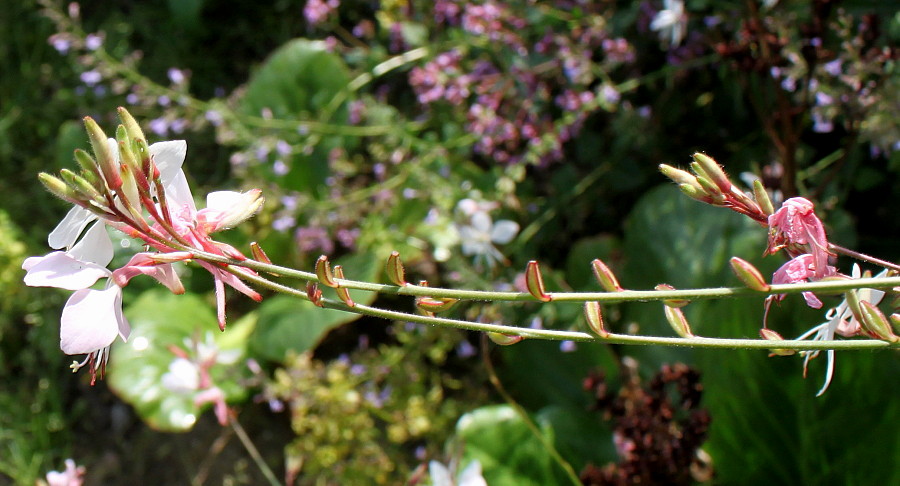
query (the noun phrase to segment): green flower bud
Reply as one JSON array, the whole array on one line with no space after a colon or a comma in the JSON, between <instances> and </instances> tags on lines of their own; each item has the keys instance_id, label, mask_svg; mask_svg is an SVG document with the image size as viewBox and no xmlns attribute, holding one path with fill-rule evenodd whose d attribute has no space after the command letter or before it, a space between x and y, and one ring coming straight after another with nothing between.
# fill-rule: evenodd
<instances>
[{"instance_id":1,"label":"green flower bud","mask_svg":"<svg viewBox=\"0 0 900 486\"><path fill-rule=\"evenodd\" d=\"M771 200L760 179L755 179L753 183L753 189L754 197L761 210L767 215L772 215L775 211Z\"/></svg>"},{"instance_id":2,"label":"green flower bud","mask_svg":"<svg viewBox=\"0 0 900 486\"><path fill-rule=\"evenodd\" d=\"M613 272L609 269L607 265L599 259L596 259L591 262L592 270L596 278L603 289L609 292L617 292L623 290L616 277Z\"/></svg>"},{"instance_id":3,"label":"green flower bud","mask_svg":"<svg viewBox=\"0 0 900 486\"><path fill-rule=\"evenodd\" d=\"M49 192L62 199L71 202L78 200L78 195L73 188L69 186L62 180L48 173L41 172L38 175L39 180Z\"/></svg>"},{"instance_id":4,"label":"green flower bud","mask_svg":"<svg viewBox=\"0 0 900 486\"><path fill-rule=\"evenodd\" d=\"M722 192L731 192L732 184L725 173L715 160L705 154L699 153L695 153L692 157L695 162L700 166L710 181L714 183Z\"/></svg>"},{"instance_id":5,"label":"green flower bud","mask_svg":"<svg viewBox=\"0 0 900 486\"><path fill-rule=\"evenodd\" d=\"M120 119L128 136L132 140L146 140L146 139L139 125L129 112L123 107L118 107L117 111Z\"/></svg>"},{"instance_id":6,"label":"green flower bud","mask_svg":"<svg viewBox=\"0 0 900 486\"><path fill-rule=\"evenodd\" d=\"M106 135L95 121L89 117L85 117L84 120L85 125L93 152L101 172L108 186L114 190L121 186L121 180L116 161L114 156L110 149Z\"/></svg>"},{"instance_id":7,"label":"green flower bud","mask_svg":"<svg viewBox=\"0 0 900 486\"><path fill-rule=\"evenodd\" d=\"M761 292L769 292L770 286L757 268L747 261L737 257L732 257L730 260L731 267L736 276L749 288Z\"/></svg>"}]
</instances>

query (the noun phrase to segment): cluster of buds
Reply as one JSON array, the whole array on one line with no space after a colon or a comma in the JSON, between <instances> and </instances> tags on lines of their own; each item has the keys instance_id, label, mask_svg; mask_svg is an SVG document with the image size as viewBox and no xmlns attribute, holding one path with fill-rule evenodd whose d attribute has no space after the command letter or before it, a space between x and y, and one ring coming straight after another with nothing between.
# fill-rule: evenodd
<instances>
[{"instance_id":1,"label":"cluster of buds","mask_svg":"<svg viewBox=\"0 0 900 486\"><path fill-rule=\"evenodd\" d=\"M693 161L690 165L692 173L664 164L659 165L660 171L667 177L677 183L681 191L693 199L715 206L725 207L747 216L763 225L768 225L768 217L774 213L774 208L762 183L758 178L753 184L753 198L746 194L732 183L722 168L710 157L701 153L695 153L692 157Z\"/></svg>"},{"instance_id":2,"label":"cluster of buds","mask_svg":"<svg viewBox=\"0 0 900 486\"><path fill-rule=\"evenodd\" d=\"M117 335L126 340L131 329L121 310L121 290L135 275L150 275L178 295L185 290L171 263L193 260L200 252L232 260L248 260L241 252L229 245L213 240L211 234L234 226L254 215L264 202L258 189L244 193L221 191L207 195L207 208L198 211L182 168L187 149L185 141L169 141L148 145L139 125L124 108L119 108L121 124L116 131L116 139L108 138L92 118L84 118L93 154L76 149L75 158L81 169L79 174L63 168L59 176L42 173L38 177L50 192L75 206L47 238L51 248L60 250L41 257L29 257L23 264L26 285L56 287L76 291L67 303L61 319L61 348L68 354L88 354L86 362L73 364L74 369L89 364L94 379L103 373L110 346ZM251 269L197 260L198 264L213 275L215 281L219 327L225 328L225 283L257 301L262 297L239 278L256 275ZM138 253L123 267L113 271L107 269L113 253L106 225L142 242L148 251ZM103 290L90 289L101 278L107 278L107 288Z\"/></svg>"}]
</instances>

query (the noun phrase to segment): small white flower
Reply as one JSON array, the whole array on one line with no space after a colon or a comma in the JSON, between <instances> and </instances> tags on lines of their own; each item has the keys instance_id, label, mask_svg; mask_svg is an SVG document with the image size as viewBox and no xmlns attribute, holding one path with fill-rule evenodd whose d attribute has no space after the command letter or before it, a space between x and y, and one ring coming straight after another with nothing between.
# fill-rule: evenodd
<instances>
[{"instance_id":1,"label":"small white flower","mask_svg":"<svg viewBox=\"0 0 900 486\"><path fill-rule=\"evenodd\" d=\"M853 316L846 299L836 307L829 309L826 313L826 321L814 327L796 339L800 340L810 338L814 341L820 340L824 341L833 340L836 333L846 337L854 336L861 331L860 325ZM818 391L816 396L820 396L827 390L833 377L835 350L826 350L827 364L824 386ZM866 301L876 305L882 300L885 292L873 289L861 289L857 291L860 301ZM805 377L808 362L819 355L819 350L814 351L803 351L799 354L804 356L804 375ZM856 280L862 276L859 266L854 264L851 275ZM887 270L879 273L876 277L883 277L887 275Z\"/></svg>"},{"instance_id":2,"label":"small white flower","mask_svg":"<svg viewBox=\"0 0 900 486\"><path fill-rule=\"evenodd\" d=\"M458 227L461 243L462 254L476 257L476 264L480 260L484 261L488 267L493 267L498 261L505 261L505 258L493 244L506 244L513 240L519 231L519 224L509 220L500 220L495 223L486 211L476 210L470 215L468 223Z\"/></svg>"},{"instance_id":3,"label":"small white flower","mask_svg":"<svg viewBox=\"0 0 900 486\"><path fill-rule=\"evenodd\" d=\"M473 460L454 478L449 468L437 461L430 461L429 466L429 475L433 486L487 486L487 483L482 474L481 463L477 460Z\"/></svg>"},{"instance_id":4,"label":"small white flower","mask_svg":"<svg viewBox=\"0 0 900 486\"><path fill-rule=\"evenodd\" d=\"M661 41L672 47L679 45L684 38L687 26L687 18L684 8L684 4L682 0L664 0L664 9L658 12L650 24L650 29L658 32Z\"/></svg>"}]
</instances>

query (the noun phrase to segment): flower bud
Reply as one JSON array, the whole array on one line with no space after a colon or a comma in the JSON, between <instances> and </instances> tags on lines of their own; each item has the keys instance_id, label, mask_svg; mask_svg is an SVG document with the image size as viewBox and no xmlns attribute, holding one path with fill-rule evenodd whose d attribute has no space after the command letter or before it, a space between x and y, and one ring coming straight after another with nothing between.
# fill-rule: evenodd
<instances>
[{"instance_id":1,"label":"flower bud","mask_svg":"<svg viewBox=\"0 0 900 486\"><path fill-rule=\"evenodd\" d=\"M760 335L763 339L771 341L783 341L784 339L780 334L774 331L767 328L761 328L760 331ZM787 349L770 349L770 356L789 356L794 354L797 352L795 350Z\"/></svg>"},{"instance_id":2,"label":"flower bud","mask_svg":"<svg viewBox=\"0 0 900 486\"><path fill-rule=\"evenodd\" d=\"M721 197L724 195L718 186L717 186L711 181L705 177L699 176L696 179L703 192L707 195L711 197Z\"/></svg>"},{"instance_id":3,"label":"flower bud","mask_svg":"<svg viewBox=\"0 0 900 486\"><path fill-rule=\"evenodd\" d=\"M515 344L523 340L525 338L520 335L508 335L499 333L491 332L486 333L490 339L496 344L504 346Z\"/></svg>"},{"instance_id":4,"label":"flower bud","mask_svg":"<svg viewBox=\"0 0 900 486\"><path fill-rule=\"evenodd\" d=\"M210 232L234 227L253 216L260 210L265 201L261 189L251 189L249 191L233 196L227 191L212 193L207 197L208 202L210 197L221 194L226 195L223 197L233 198L233 203L230 204L227 212L217 214L216 219ZM203 219L198 217L198 224L208 224Z\"/></svg>"},{"instance_id":5,"label":"flower bud","mask_svg":"<svg viewBox=\"0 0 900 486\"><path fill-rule=\"evenodd\" d=\"M672 327L676 334L683 338L690 338L695 336L692 333L688 322L684 314L680 308L672 307L668 305L664 305L664 310L666 318L670 325Z\"/></svg>"},{"instance_id":6,"label":"flower bud","mask_svg":"<svg viewBox=\"0 0 900 486\"><path fill-rule=\"evenodd\" d=\"M335 288L339 285L335 282L330 263L326 255L321 255L318 259L315 265L315 271L319 282L326 286Z\"/></svg>"},{"instance_id":7,"label":"flower bud","mask_svg":"<svg viewBox=\"0 0 900 486\"><path fill-rule=\"evenodd\" d=\"M660 164L659 169L661 173L679 185L685 184L695 188L700 189L700 187L695 176L686 171L664 164Z\"/></svg>"},{"instance_id":8,"label":"flower bud","mask_svg":"<svg viewBox=\"0 0 900 486\"><path fill-rule=\"evenodd\" d=\"M861 318L860 323L863 327L872 337L893 343L897 342L900 338L892 332L891 326L888 320L879 308L873 303L866 301L859 301Z\"/></svg>"},{"instance_id":9,"label":"flower bud","mask_svg":"<svg viewBox=\"0 0 900 486\"><path fill-rule=\"evenodd\" d=\"M774 214L775 210L772 202L760 179L755 179L753 182L753 190L754 198L762 211L768 216Z\"/></svg>"},{"instance_id":10,"label":"flower bud","mask_svg":"<svg viewBox=\"0 0 900 486\"><path fill-rule=\"evenodd\" d=\"M699 185L696 187L692 185L688 184L680 184L678 187L684 194L693 199L706 203L710 203L711 201L710 197L706 193Z\"/></svg>"},{"instance_id":11,"label":"flower bud","mask_svg":"<svg viewBox=\"0 0 900 486\"><path fill-rule=\"evenodd\" d=\"M617 292L623 290L616 277L613 272L609 269L607 265L599 259L596 259L591 262L592 270L596 278L603 289L609 292Z\"/></svg>"},{"instance_id":12,"label":"flower bud","mask_svg":"<svg viewBox=\"0 0 900 486\"><path fill-rule=\"evenodd\" d=\"M530 294L542 302L548 302L552 300L551 296L545 292L544 285L538 262L533 260L528 262L525 274L526 286Z\"/></svg>"},{"instance_id":13,"label":"flower bud","mask_svg":"<svg viewBox=\"0 0 900 486\"><path fill-rule=\"evenodd\" d=\"M98 165L107 185L112 189L116 189L121 186L121 180L118 169L118 165L110 148L108 140L105 134L96 122L91 117L85 117L84 122L92 149Z\"/></svg>"},{"instance_id":14,"label":"flower bud","mask_svg":"<svg viewBox=\"0 0 900 486\"><path fill-rule=\"evenodd\" d=\"M747 261L737 257L732 257L730 260L731 267L736 276L749 288L761 292L769 292L770 286L757 268Z\"/></svg>"},{"instance_id":15,"label":"flower bud","mask_svg":"<svg viewBox=\"0 0 900 486\"><path fill-rule=\"evenodd\" d=\"M118 107L117 109L118 115L130 140L146 140L146 139L139 125L129 112L123 107Z\"/></svg>"},{"instance_id":16,"label":"flower bud","mask_svg":"<svg viewBox=\"0 0 900 486\"><path fill-rule=\"evenodd\" d=\"M82 175L88 177L93 176L94 179L99 179L100 175L99 172L99 167L91 155L82 149L75 149L74 153L74 157L76 161L82 169ZM90 176L86 175L90 174Z\"/></svg>"},{"instance_id":17,"label":"flower bud","mask_svg":"<svg viewBox=\"0 0 900 486\"><path fill-rule=\"evenodd\" d=\"M82 177L67 169L62 169L60 174L67 185L78 193L83 200L88 201L95 201L100 205L105 206L106 202L101 194L97 191L95 187Z\"/></svg>"},{"instance_id":18,"label":"flower bud","mask_svg":"<svg viewBox=\"0 0 900 486\"><path fill-rule=\"evenodd\" d=\"M348 288L337 286L335 290L338 296L346 305L354 308L355 304L350 296ZM338 279L344 279L344 275L343 270L341 265L335 265L333 271L334 276Z\"/></svg>"},{"instance_id":19,"label":"flower bud","mask_svg":"<svg viewBox=\"0 0 900 486\"><path fill-rule=\"evenodd\" d=\"M64 181L48 173L41 172L38 175L39 180L49 192L62 199L71 202L79 200L77 192L72 188L67 185Z\"/></svg>"},{"instance_id":20,"label":"flower bud","mask_svg":"<svg viewBox=\"0 0 900 486\"><path fill-rule=\"evenodd\" d=\"M680 299L667 299L662 301L666 306L671 307L683 307L690 303L690 300ZM673 291L677 289L669 284L659 284L655 286L655 290L660 291Z\"/></svg>"},{"instance_id":21,"label":"flower bud","mask_svg":"<svg viewBox=\"0 0 900 486\"><path fill-rule=\"evenodd\" d=\"M703 171L708 177L721 191L726 193L731 192L732 184L723 170L716 162L713 158L701 153L695 153L692 157L694 161L702 167Z\"/></svg>"},{"instance_id":22,"label":"flower bud","mask_svg":"<svg viewBox=\"0 0 900 486\"><path fill-rule=\"evenodd\" d=\"M585 302L584 307L584 314L589 327L595 333L601 338L607 338L609 334L604 327L601 307L599 302Z\"/></svg>"},{"instance_id":23,"label":"flower bud","mask_svg":"<svg viewBox=\"0 0 900 486\"><path fill-rule=\"evenodd\" d=\"M389 280L396 285L400 286L404 286L408 285L405 279L405 270L402 261L401 261L399 252L393 251L387 260L385 268Z\"/></svg>"},{"instance_id":24,"label":"flower bud","mask_svg":"<svg viewBox=\"0 0 900 486\"><path fill-rule=\"evenodd\" d=\"M315 305L319 307L325 307L322 298L322 293L315 282L308 281L306 285L306 289L307 295L310 301Z\"/></svg>"},{"instance_id":25,"label":"flower bud","mask_svg":"<svg viewBox=\"0 0 900 486\"><path fill-rule=\"evenodd\" d=\"M900 314L896 313L894 313L890 316L890 320L894 328L900 330Z\"/></svg>"}]
</instances>

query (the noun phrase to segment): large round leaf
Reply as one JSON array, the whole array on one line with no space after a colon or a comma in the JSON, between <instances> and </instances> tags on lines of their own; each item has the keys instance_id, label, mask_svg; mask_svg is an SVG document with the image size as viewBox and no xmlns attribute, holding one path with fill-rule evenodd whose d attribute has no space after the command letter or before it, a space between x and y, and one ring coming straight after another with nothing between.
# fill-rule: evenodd
<instances>
[{"instance_id":1,"label":"large round leaf","mask_svg":"<svg viewBox=\"0 0 900 486\"><path fill-rule=\"evenodd\" d=\"M193 426L197 418L210 405L198 406L193 402L194 393L168 389L163 384L163 378L176 356L169 348L174 347L189 350L191 342L198 341L213 345L219 350L220 356L229 355L232 363L238 363L244 354L247 337L254 324L252 317L230 324L225 333L219 331L214 310L206 301L192 294L176 296L162 290L153 290L144 293L124 311L132 326L132 332L127 343L115 346L109 363L108 374L109 387L125 401L131 404L146 423L156 429L166 431L187 431ZM239 400L245 396L245 390L236 378L243 373L239 365L218 364L209 369L213 382L224 391L228 401Z\"/></svg>"},{"instance_id":2,"label":"large round leaf","mask_svg":"<svg viewBox=\"0 0 900 486\"><path fill-rule=\"evenodd\" d=\"M278 48L253 75L248 85L240 106L241 111L250 116L259 116L263 113L270 113L277 120L310 120L323 123L340 125L348 122L347 100L332 106L332 102L347 86L350 80L349 71L341 58L327 50L324 42L304 39L295 39ZM316 132L316 136L321 136L310 153L294 153L291 158L291 171L278 181L284 188L315 193L322 185L329 174L328 154L334 147L350 148L356 139ZM313 133L309 128L303 129L298 122L297 130L285 130L277 136L291 143L297 143L308 133Z\"/></svg>"}]
</instances>

